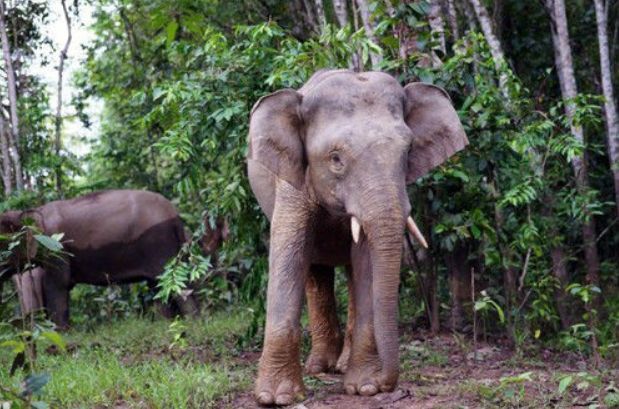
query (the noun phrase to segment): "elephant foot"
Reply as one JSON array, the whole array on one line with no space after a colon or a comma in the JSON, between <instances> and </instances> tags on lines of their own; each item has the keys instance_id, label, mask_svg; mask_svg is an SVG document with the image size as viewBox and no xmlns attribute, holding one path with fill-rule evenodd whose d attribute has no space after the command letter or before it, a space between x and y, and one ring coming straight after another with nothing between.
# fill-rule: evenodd
<instances>
[{"instance_id":1,"label":"elephant foot","mask_svg":"<svg viewBox=\"0 0 619 409\"><path fill-rule=\"evenodd\" d=\"M296 377L288 377L275 371L272 376L266 375L261 375L258 380L256 385L255 392L256 399L259 404L265 406L270 406L274 405L281 406L290 405L297 401L303 400L305 396L303 383L300 374Z\"/></svg>"},{"instance_id":2,"label":"elephant foot","mask_svg":"<svg viewBox=\"0 0 619 409\"><path fill-rule=\"evenodd\" d=\"M339 352L340 348L337 342L330 345L313 346L309 356L306 361L305 367L307 374L316 374L326 372L333 372L335 369L338 362Z\"/></svg>"},{"instance_id":3,"label":"elephant foot","mask_svg":"<svg viewBox=\"0 0 619 409\"><path fill-rule=\"evenodd\" d=\"M298 346L298 336L288 334L265 342L265 347L260 363L254 392L257 402L264 406L285 406L304 399L305 393L302 377Z\"/></svg>"},{"instance_id":4,"label":"elephant foot","mask_svg":"<svg viewBox=\"0 0 619 409\"><path fill-rule=\"evenodd\" d=\"M344 379L344 386L347 394L352 395L357 394L365 396L370 396L375 395L380 392L385 392L392 391L394 388L389 388L381 387L381 364L378 356L365 357L361 362L355 362L354 358L350 363Z\"/></svg>"},{"instance_id":5,"label":"elephant foot","mask_svg":"<svg viewBox=\"0 0 619 409\"><path fill-rule=\"evenodd\" d=\"M337 361L335 368L336 372L341 373L346 373L348 368L348 364L351 352L351 349L350 342L346 341L344 344L342 351Z\"/></svg>"}]
</instances>

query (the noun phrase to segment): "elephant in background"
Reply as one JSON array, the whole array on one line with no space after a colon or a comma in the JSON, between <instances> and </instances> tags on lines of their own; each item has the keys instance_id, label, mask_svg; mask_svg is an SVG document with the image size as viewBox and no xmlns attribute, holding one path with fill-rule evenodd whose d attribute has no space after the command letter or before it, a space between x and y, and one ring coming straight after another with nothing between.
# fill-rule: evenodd
<instances>
[{"instance_id":1,"label":"elephant in background","mask_svg":"<svg viewBox=\"0 0 619 409\"><path fill-rule=\"evenodd\" d=\"M24 218L32 217L44 234L65 233L62 240L65 251L71 255L51 262L43 268L36 268L13 279L19 291L22 312L26 313L44 307L50 318L61 328L67 328L69 323L69 292L76 284L81 283L103 286L146 281L151 288L155 287L167 261L176 255L188 237L177 211L169 200L156 193L137 190L110 190L92 193L75 199L55 201L24 212L12 211L0 215L0 234L15 232L22 228ZM224 238L218 227L208 228L200 244L204 251L215 250ZM182 299L173 300L174 307L186 314L196 314L198 310L197 302L191 294ZM36 241L29 248L36 250Z\"/></svg>"},{"instance_id":2,"label":"elephant in background","mask_svg":"<svg viewBox=\"0 0 619 409\"><path fill-rule=\"evenodd\" d=\"M356 73L348 70L326 70L315 73L300 90L283 89L260 99L253 107L250 120L248 161L248 175L252 189L263 211L271 222L266 324L264 342L255 389L256 400L263 405L288 405L304 394L300 361L300 316L305 292L308 305L312 348L306 363L307 372L313 373L336 369L345 370L344 386L348 394L370 395L395 389L399 374L397 310L402 244L405 227L425 246L425 242L410 214L411 209L406 187L467 145L468 141L447 93L439 87L422 83L411 83L403 87L390 75L379 72ZM335 309L334 268L344 264L348 272L349 301L346 334L342 337Z\"/></svg>"}]
</instances>

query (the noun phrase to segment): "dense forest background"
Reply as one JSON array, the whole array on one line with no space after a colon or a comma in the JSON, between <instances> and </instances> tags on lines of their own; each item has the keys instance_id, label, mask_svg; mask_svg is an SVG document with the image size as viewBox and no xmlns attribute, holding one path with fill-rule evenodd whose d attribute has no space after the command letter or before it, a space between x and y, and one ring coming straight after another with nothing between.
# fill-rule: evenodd
<instances>
[{"instance_id":1,"label":"dense forest background","mask_svg":"<svg viewBox=\"0 0 619 409\"><path fill-rule=\"evenodd\" d=\"M431 246L427 252L409 243L402 271L401 320L437 334L441 329L503 340L516 349L530 344L576 351L595 367L619 356L619 123L615 88L619 81L619 0L293 0L181 0L0 0L0 36L3 56L0 73L1 210L30 208L45 202L109 188L138 188L160 192L175 203L187 225L197 234L220 216L227 220L232 233L214 261L200 256L198 250L189 248L167 268L160 291L166 296L185 287L190 280L199 280L207 314L239 304L251 309L250 324L243 336L243 343L259 344L264 312L268 226L249 188L245 168L249 111L259 97L283 87L298 88L318 69L332 67L391 72L400 82L423 81L443 86L451 96L471 144L448 163L408 188L414 214ZM73 295L73 321L80 326L141 311L145 287L97 289L80 287ZM70 36L61 50L53 47L43 30L52 9L60 11L68 27L79 23L85 8L92 12L93 41L85 45L86 56L74 76L63 75L65 60L71 57ZM58 74L57 89L52 92L30 68L36 59ZM88 138L70 131L95 126L96 134ZM78 140L89 148L79 157L70 148ZM345 283L338 282L339 299L345 302ZM78 93L61 92L69 81ZM79 121L82 127L68 127L66 123Z\"/></svg>"}]
</instances>

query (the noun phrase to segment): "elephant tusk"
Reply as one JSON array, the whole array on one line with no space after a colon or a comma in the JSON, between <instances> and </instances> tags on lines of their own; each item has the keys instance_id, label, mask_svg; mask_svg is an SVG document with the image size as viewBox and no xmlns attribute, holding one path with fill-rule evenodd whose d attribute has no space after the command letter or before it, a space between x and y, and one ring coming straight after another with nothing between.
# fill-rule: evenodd
<instances>
[{"instance_id":1,"label":"elephant tusk","mask_svg":"<svg viewBox=\"0 0 619 409\"><path fill-rule=\"evenodd\" d=\"M351 230L354 243L358 243L360 235L361 227L358 219L354 216L352 217L351 218Z\"/></svg>"},{"instance_id":2,"label":"elephant tusk","mask_svg":"<svg viewBox=\"0 0 619 409\"><path fill-rule=\"evenodd\" d=\"M414 220L411 216L408 216L406 224L409 231L422 246L427 249L429 247L428 246L427 242L416 224Z\"/></svg>"}]
</instances>

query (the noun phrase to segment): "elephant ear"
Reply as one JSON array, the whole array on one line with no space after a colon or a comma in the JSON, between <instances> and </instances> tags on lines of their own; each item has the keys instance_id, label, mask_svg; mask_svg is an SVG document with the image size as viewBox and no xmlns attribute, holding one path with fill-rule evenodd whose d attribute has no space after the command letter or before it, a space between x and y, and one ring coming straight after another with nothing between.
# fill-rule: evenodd
<instances>
[{"instance_id":1,"label":"elephant ear","mask_svg":"<svg viewBox=\"0 0 619 409\"><path fill-rule=\"evenodd\" d=\"M301 189L304 183L305 173L305 165L304 150L300 132L302 122L299 113L299 109L302 99L301 94L291 89L283 89L261 98L254 106L251 112L249 135L249 146L248 159L257 162L267 169L278 178L286 181L297 189Z\"/></svg>"},{"instance_id":2,"label":"elephant ear","mask_svg":"<svg viewBox=\"0 0 619 409\"><path fill-rule=\"evenodd\" d=\"M446 91L439 87L423 83L410 83L404 88L406 96L405 115L405 120L413 135L413 140L408 159L408 169L406 182L411 183L431 170L445 162L450 157L462 149L468 144L468 140L463 129L462 125Z\"/></svg>"}]
</instances>

